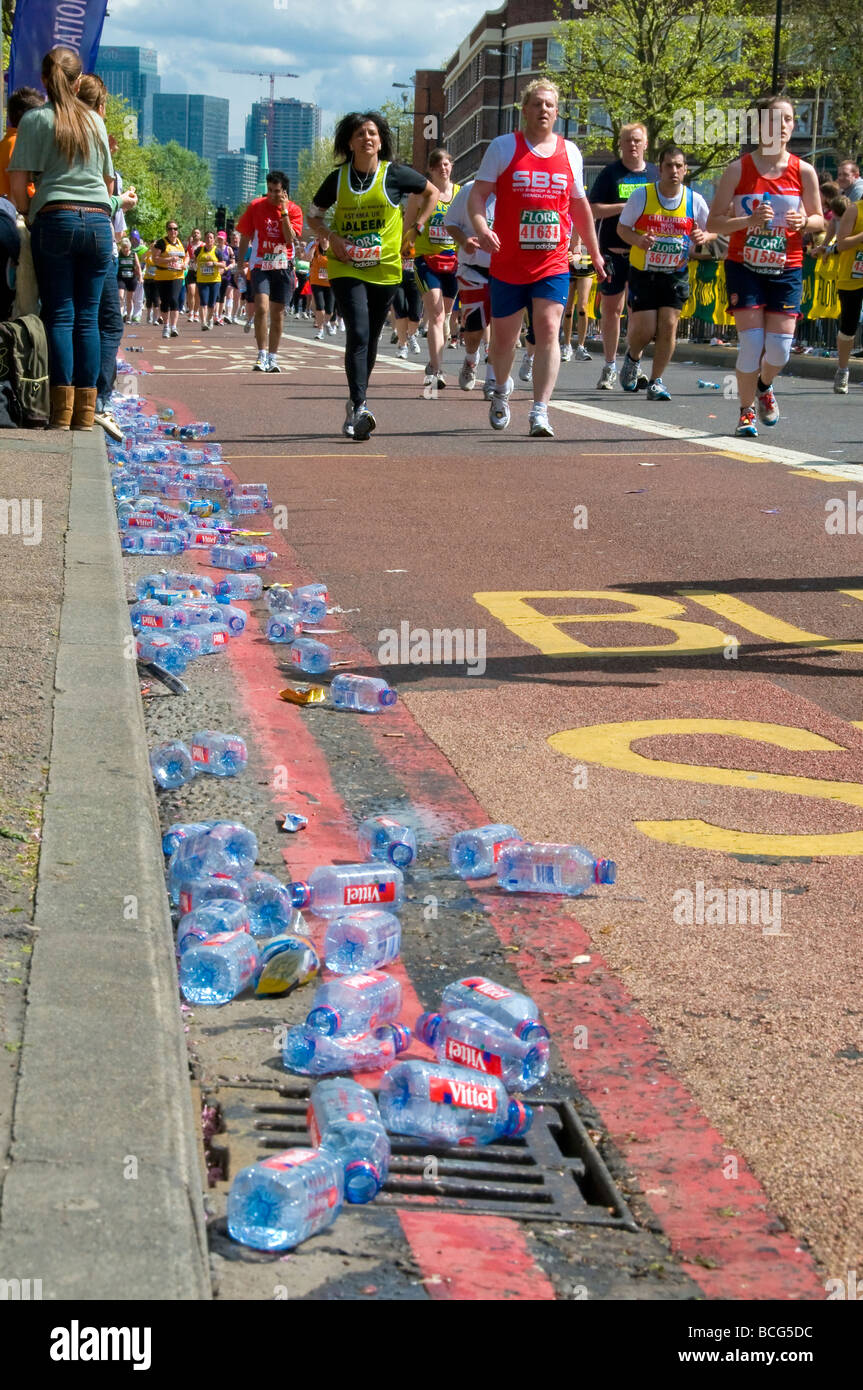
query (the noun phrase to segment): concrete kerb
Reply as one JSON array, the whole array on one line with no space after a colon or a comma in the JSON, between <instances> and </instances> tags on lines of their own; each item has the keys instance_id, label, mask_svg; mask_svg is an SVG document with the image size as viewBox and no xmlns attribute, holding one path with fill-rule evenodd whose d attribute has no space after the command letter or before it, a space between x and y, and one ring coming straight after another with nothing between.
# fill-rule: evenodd
<instances>
[{"instance_id":1,"label":"concrete kerb","mask_svg":"<svg viewBox=\"0 0 863 1390\"><path fill-rule=\"evenodd\" d=\"M122 1300L197 1300L211 1297L197 1129L188 1078L188 1058L177 1000L177 983L156 806L149 765L136 665L123 650L129 632L123 575L103 435L73 435L71 487L49 777L36 896L37 929L14 1114L12 1149L0 1213L0 1276L42 1280L43 1299Z\"/></svg>"}]
</instances>

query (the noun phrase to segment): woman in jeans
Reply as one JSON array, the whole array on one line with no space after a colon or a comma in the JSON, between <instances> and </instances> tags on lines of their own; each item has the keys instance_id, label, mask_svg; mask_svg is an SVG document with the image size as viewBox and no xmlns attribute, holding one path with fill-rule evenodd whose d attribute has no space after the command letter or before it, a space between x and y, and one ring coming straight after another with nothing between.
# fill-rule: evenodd
<instances>
[{"instance_id":1,"label":"woman in jeans","mask_svg":"<svg viewBox=\"0 0 863 1390\"><path fill-rule=\"evenodd\" d=\"M10 165L11 192L19 211L29 211L32 249L49 349L52 389L51 428L92 429L100 361L98 311L104 280L112 264L111 186L113 171L105 123L78 100L77 91L83 68L77 54L68 48L55 47L43 59L41 74L49 102L23 115ZM35 182L35 196L29 200L26 183Z\"/></svg>"}]
</instances>

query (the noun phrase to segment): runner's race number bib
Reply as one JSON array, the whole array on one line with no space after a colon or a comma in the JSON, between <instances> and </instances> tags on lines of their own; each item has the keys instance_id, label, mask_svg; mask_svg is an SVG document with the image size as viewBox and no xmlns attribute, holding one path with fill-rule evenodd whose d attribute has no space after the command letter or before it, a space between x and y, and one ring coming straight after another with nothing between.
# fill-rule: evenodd
<instances>
[{"instance_id":1,"label":"runner's race number bib","mask_svg":"<svg viewBox=\"0 0 863 1390\"><path fill-rule=\"evenodd\" d=\"M525 250L544 249L559 245L561 237L560 215L557 211L545 209L524 209L521 214L519 229L519 247Z\"/></svg>"},{"instance_id":2,"label":"runner's race number bib","mask_svg":"<svg viewBox=\"0 0 863 1390\"><path fill-rule=\"evenodd\" d=\"M686 235L669 235L657 237L653 244L645 253L645 269L650 271L673 272L680 269L686 264L689 239Z\"/></svg>"},{"instance_id":3,"label":"runner's race number bib","mask_svg":"<svg viewBox=\"0 0 863 1390\"><path fill-rule=\"evenodd\" d=\"M852 265L850 275L852 279L863 279L863 247L857 249Z\"/></svg>"},{"instance_id":4,"label":"runner's race number bib","mask_svg":"<svg viewBox=\"0 0 863 1390\"><path fill-rule=\"evenodd\" d=\"M750 231L746 238L743 249L743 261L745 265L761 274L778 275L784 270L786 262L786 232L784 228L772 228L766 227L756 231Z\"/></svg>"},{"instance_id":5,"label":"runner's race number bib","mask_svg":"<svg viewBox=\"0 0 863 1390\"><path fill-rule=\"evenodd\" d=\"M359 238L348 247L350 259L357 266L361 268L375 267L381 263L382 248L380 234L373 233Z\"/></svg>"},{"instance_id":6,"label":"runner's race number bib","mask_svg":"<svg viewBox=\"0 0 863 1390\"><path fill-rule=\"evenodd\" d=\"M441 244L447 243L451 240L446 229L444 214L437 213L433 215L428 224L428 237L430 242Z\"/></svg>"},{"instance_id":7,"label":"runner's race number bib","mask_svg":"<svg viewBox=\"0 0 863 1390\"><path fill-rule=\"evenodd\" d=\"M263 271L287 270L289 266L289 260L286 247L282 245L276 247L270 252L262 257L258 268Z\"/></svg>"}]
</instances>

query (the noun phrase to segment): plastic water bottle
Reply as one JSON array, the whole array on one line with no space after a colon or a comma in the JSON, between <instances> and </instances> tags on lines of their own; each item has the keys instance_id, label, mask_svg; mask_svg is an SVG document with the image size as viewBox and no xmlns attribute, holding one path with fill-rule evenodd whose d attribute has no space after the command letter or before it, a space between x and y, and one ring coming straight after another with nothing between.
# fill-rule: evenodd
<instances>
[{"instance_id":1,"label":"plastic water bottle","mask_svg":"<svg viewBox=\"0 0 863 1390\"><path fill-rule=\"evenodd\" d=\"M271 584L266 593L266 601L268 609L272 613L288 611L298 612L294 590L290 585Z\"/></svg>"},{"instance_id":2,"label":"plastic water bottle","mask_svg":"<svg viewBox=\"0 0 863 1390\"><path fill-rule=\"evenodd\" d=\"M213 529L200 529L188 531L188 546L192 549L205 549L210 550L221 543L222 537L220 531Z\"/></svg>"},{"instance_id":3,"label":"plastic water bottle","mask_svg":"<svg viewBox=\"0 0 863 1390\"><path fill-rule=\"evenodd\" d=\"M572 897L579 896L593 884L612 885L616 879L616 866L613 861L605 859L596 860L590 852L580 846L559 844L522 842L502 848L497 867L499 886L511 892L530 892L560 894Z\"/></svg>"},{"instance_id":4,"label":"plastic water bottle","mask_svg":"<svg viewBox=\"0 0 863 1390\"><path fill-rule=\"evenodd\" d=\"M190 596L183 600L179 606L182 610L185 622L192 624L216 623L224 625L223 616L225 605L219 603L215 596L208 596L194 597Z\"/></svg>"},{"instance_id":5,"label":"plastic water bottle","mask_svg":"<svg viewBox=\"0 0 863 1390\"><path fill-rule=\"evenodd\" d=\"M499 856L504 847L521 841L522 837L513 826L502 824L492 824L475 829L459 832L452 837L449 848L450 863L454 871L464 880L470 880L488 877L496 874Z\"/></svg>"},{"instance_id":6,"label":"plastic water bottle","mask_svg":"<svg viewBox=\"0 0 863 1390\"><path fill-rule=\"evenodd\" d=\"M180 914L184 915L191 912L206 902L216 899L229 899L241 903L245 903L245 893L242 882L223 872L217 873L203 873L191 878L178 880L177 898Z\"/></svg>"},{"instance_id":7,"label":"plastic water bottle","mask_svg":"<svg viewBox=\"0 0 863 1390\"><path fill-rule=\"evenodd\" d=\"M394 914L381 910L362 910L357 912L343 914L327 923L324 946L326 968L339 976L380 969L398 956L401 944L401 924Z\"/></svg>"},{"instance_id":8,"label":"plastic water bottle","mask_svg":"<svg viewBox=\"0 0 863 1390\"><path fill-rule=\"evenodd\" d=\"M150 752L149 759L153 777L158 786L164 789L175 789L190 781L196 774L189 748L178 739L159 745Z\"/></svg>"},{"instance_id":9,"label":"plastic water bottle","mask_svg":"<svg viewBox=\"0 0 863 1390\"><path fill-rule=\"evenodd\" d=\"M722 389L721 384L705 379L698 379L697 384L698 388L701 389L713 390L718 391Z\"/></svg>"},{"instance_id":10,"label":"plastic water bottle","mask_svg":"<svg viewBox=\"0 0 863 1390\"><path fill-rule=\"evenodd\" d=\"M136 479L132 477L126 477L122 478L115 478L113 484L113 490L115 498L118 502L132 501L138 497L140 492L140 486Z\"/></svg>"},{"instance_id":11,"label":"plastic water bottle","mask_svg":"<svg viewBox=\"0 0 863 1390\"><path fill-rule=\"evenodd\" d=\"M215 589L217 596L223 596L236 600L254 601L260 598L262 593L262 580L259 574L241 572L227 576L216 583Z\"/></svg>"},{"instance_id":12,"label":"plastic water bottle","mask_svg":"<svg viewBox=\"0 0 863 1390\"><path fill-rule=\"evenodd\" d=\"M159 530L158 518L155 510L149 510L121 507L118 511L118 519L123 527L129 531L136 530Z\"/></svg>"},{"instance_id":13,"label":"plastic water bottle","mask_svg":"<svg viewBox=\"0 0 863 1390\"><path fill-rule=\"evenodd\" d=\"M283 610L268 619L266 631L267 640L272 643L293 643L302 633L302 623L298 616L291 610Z\"/></svg>"},{"instance_id":14,"label":"plastic water bottle","mask_svg":"<svg viewBox=\"0 0 863 1390\"><path fill-rule=\"evenodd\" d=\"M226 625L206 622L191 625L189 629L200 637L202 644L202 654L212 654L227 648L230 640L230 632Z\"/></svg>"},{"instance_id":15,"label":"plastic water bottle","mask_svg":"<svg viewBox=\"0 0 863 1390\"><path fill-rule=\"evenodd\" d=\"M172 857L169 867L169 881L194 877L203 873L223 872L235 877L246 877L253 869L259 852L255 834L240 821L216 821L204 832L187 838Z\"/></svg>"},{"instance_id":16,"label":"plastic water bottle","mask_svg":"<svg viewBox=\"0 0 863 1390\"><path fill-rule=\"evenodd\" d=\"M162 605L152 600L143 600L131 606L129 610L129 616L134 632L144 629L149 630L166 631L178 626L176 610Z\"/></svg>"},{"instance_id":17,"label":"plastic water bottle","mask_svg":"<svg viewBox=\"0 0 863 1390\"><path fill-rule=\"evenodd\" d=\"M466 1009L476 1010L501 1023L512 1031L517 1038L525 1041L539 1038L548 1039L549 1032L539 1021L539 1009L531 998L508 989L484 977L465 977L446 986L442 995L441 1012L445 1014L455 1010Z\"/></svg>"},{"instance_id":18,"label":"plastic water bottle","mask_svg":"<svg viewBox=\"0 0 863 1390\"><path fill-rule=\"evenodd\" d=\"M166 499L175 500L183 500L188 501L195 497L197 489L193 483L181 481L169 481L164 484L162 488L162 494Z\"/></svg>"},{"instance_id":19,"label":"plastic water bottle","mask_svg":"<svg viewBox=\"0 0 863 1390\"><path fill-rule=\"evenodd\" d=\"M371 1092L353 1080L323 1080L314 1088L307 1113L307 1121L313 1144L333 1154L343 1167L345 1200L353 1204L362 1204L373 1200L387 1179L389 1168L390 1146L377 1104Z\"/></svg>"},{"instance_id":20,"label":"plastic water bottle","mask_svg":"<svg viewBox=\"0 0 863 1390\"><path fill-rule=\"evenodd\" d=\"M191 756L197 771L220 777L233 776L246 768L248 755L245 742L239 735L222 733L212 730L202 730L193 734L190 744Z\"/></svg>"},{"instance_id":21,"label":"plastic water bottle","mask_svg":"<svg viewBox=\"0 0 863 1390\"><path fill-rule=\"evenodd\" d=\"M138 637L136 643L136 654L138 660L155 663L172 674L181 675L187 668L187 658L176 640L169 636L153 635L147 633Z\"/></svg>"},{"instance_id":22,"label":"plastic water bottle","mask_svg":"<svg viewBox=\"0 0 863 1390\"><path fill-rule=\"evenodd\" d=\"M271 937L287 930L292 925L295 913L289 889L273 875L262 871L254 871L241 881L250 920L252 934L257 937Z\"/></svg>"},{"instance_id":23,"label":"plastic water bottle","mask_svg":"<svg viewBox=\"0 0 863 1390\"><path fill-rule=\"evenodd\" d=\"M267 498L243 493L234 492L229 500L228 507L232 516L259 514L269 509L272 505Z\"/></svg>"},{"instance_id":24,"label":"plastic water bottle","mask_svg":"<svg viewBox=\"0 0 863 1390\"><path fill-rule=\"evenodd\" d=\"M167 428L165 432L170 438L185 440L197 440L202 439L215 432L215 426L211 423L198 421L184 426L172 425Z\"/></svg>"},{"instance_id":25,"label":"plastic water bottle","mask_svg":"<svg viewBox=\"0 0 863 1390\"><path fill-rule=\"evenodd\" d=\"M433 1143L469 1146L490 1143L501 1137L519 1137L527 1132L532 1122L532 1111L521 1102L510 1097L501 1081L495 1076L479 1077L475 1071L443 1062L402 1061L397 1063L382 1078L379 1095L381 1114L388 1132L416 1137Z\"/></svg>"},{"instance_id":26,"label":"plastic water bottle","mask_svg":"<svg viewBox=\"0 0 863 1390\"><path fill-rule=\"evenodd\" d=\"M254 979L258 966L258 947L248 932L235 930L214 935L186 950L180 961L179 982L184 997L188 1003L222 1005L236 997Z\"/></svg>"},{"instance_id":27,"label":"plastic water bottle","mask_svg":"<svg viewBox=\"0 0 863 1390\"><path fill-rule=\"evenodd\" d=\"M183 533L173 532L168 533L140 530L121 536L121 547L124 553L153 553L176 554L182 553L187 547Z\"/></svg>"},{"instance_id":28,"label":"plastic water bottle","mask_svg":"<svg viewBox=\"0 0 863 1390\"><path fill-rule=\"evenodd\" d=\"M329 1075L362 1071L373 1071L387 1066L410 1045L410 1031L401 1024L387 1024L370 1032L331 1037L318 1033L307 1025L295 1026L287 1030L283 1047L282 1058L286 1070L305 1075Z\"/></svg>"},{"instance_id":29,"label":"plastic water bottle","mask_svg":"<svg viewBox=\"0 0 863 1390\"><path fill-rule=\"evenodd\" d=\"M330 665L330 650L327 645L312 638L298 638L293 642L290 652L290 662L303 671L315 674L319 674L328 670Z\"/></svg>"},{"instance_id":30,"label":"plastic water bottle","mask_svg":"<svg viewBox=\"0 0 863 1390\"><path fill-rule=\"evenodd\" d=\"M416 856L417 850L416 836L412 829L385 815L365 819L358 828L358 841L360 850L366 859L391 863L403 869L410 865Z\"/></svg>"},{"instance_id":31,"label":"plastic water bottle","mask_svg":"<svg viewBox=\"0 0 863 1390\"><path fill-rule=\"evenodd\" d=\"M136 582L136 597L142 599L152 597L157 590L165 590L186 593L198 591L204 595L213 593L215 588L213 580L208 576L168 571L145 575Z\"/></svg>"},{"instance_id":32,"label":"plastic water bottle","mask_svg":"<svg viewBox=\"0 0 863 1390\"><path fill-rule=\"evenodd\" d=\"M182 956L188 949L217 935L239 931L249 932L250 925L246 904L226 898L214 898L203 903L181 917L177 929L177 953Z\"/></svg>"},{"instance_id":33,"label":"plastic water bottle","mask_svg":"<svg viewBox=\"0 0 863 1390\"><path fill-rule=\"evenodd\" d=\"M214 567L232 570L255 569L265 568L274 557L274 553L265 548L227 544L220 544L213 547L210 553L210 561Z\"/></svg>"},{"instance_id":34,"label":"plastic water bottle","mask_svg":"<svg viewBox=\"0 0 863 1390\"><path fill-rule=\"evenodd\" d=\"M343 673L338 673L332 680L330 686L330 696L336 708L357 710L368 713L379 713L395 704L397 700L397 692L382 679Z\"/></svg>"},{"instance_id":35,"label":"plastic water bottle","mask_svg":"<svg viewBox=\"0 0 863 1390\"><path fill-rule=\"evenodd\" d=\"M329 1151L295 1147L240 1170L234 1178L228 1198L227 1225L229 1233L235 1241L253 1248L267 1251L293 1248L331 1225L342 1209L344 1193L343 1168L336 1155Z\"/></svg>"},{"instance_id":36,"label":"plastic water bottle","mask_svg":"<svg viewBox=\"0 0 863 1390\"><path fill-rule=\"evenodd\" d=\"M290 884L294 906L300 908L308 907L314 913L325 916L338 915L347 908L385 906L394 910L404 901L404 882L401 870L391 865L350 864L317 867L307 879Z\"/></svg>"},{"instance_id":37,"label":"plastic water bottle","mask_svg":"<svg viewBox=\"0 0 863 1390\"><path fill-rule=\"evenodd\" d=\"M445 1014L424 1012L416 1021L415 1034L418 1039L436 1050L439 1060L491 1076L499 1077L507 1089L525 1091L538 1084L549 1071L549 1044L547 1038L539 1037L524 1041L516 1037L510 1028L475 1009L457 1009Z\"/></svg>"},{"instance_id":38,"label":"plastic water bottle","mask_svg":"<svg viewBox=\"0 0 863 1390\"><path fill-rule=\"evenodd\" d=\"M165 855L169 856L173 854L182 842L190 837L206 831L217 822L211 821L207 822L179 822L172 824L162 838L162 848Z\"/></svg>"},{"instance_id":39,"label":"plastic water bottle","mask_svg":"<svg viewBox=\"0 0 863 1390\"><path fill-rule=\"evenodd\" d=\"M269 501L268 486L267 482L244 482L236 485L234 491L236 495L251 496L260 498Z\"/></svg>"},{"instance_id":40,"label":"plastic water bottle","mask_svg":"<svg viewBox=\"0 0 863 1390\"><path fill-rule=\"evenodd\" d=\"M379 970L324 982L317 990L306 1023L312 1029L328 1036L368 1031L382 1024L396 1019L401 1007L401 985L397 979Z\"/></svg>"},{"instance_id":41,"label":"plastic water bottle","mask_svg":"<svg viewBox=\"0 0 863 1390\"><path fill-rule=\"evenodd\" d=\"M322 621L327 615L328 596L327 585L320 583L313 583L306 585L300 586L293 591L294 597L294 604L303 621L310 624L316 624Z\"/></svg>"},{"instance_id":42,"label":"plastic water bottle","mask_svg":"<svg viewBox=\"0 0 863 1390\"><path fill-rule=\"evenodd\" d=\"M172 635L189 661L203 654L204 644L203 639L192 626L179 626L173 630Z\"/></svg>"},{"instance_id":43,"label":"plastic water bottle","mask_svg":"<svg viewBox=\"0 0 863 1390\"><path fill-rule=\"evenodd\" d=\"M220 603L218 606L221 612L220 622L228 627L231 636L238 636L245 630L247 619L246 613L241 609L233 605Z\"/></svg>"}]
</instances>

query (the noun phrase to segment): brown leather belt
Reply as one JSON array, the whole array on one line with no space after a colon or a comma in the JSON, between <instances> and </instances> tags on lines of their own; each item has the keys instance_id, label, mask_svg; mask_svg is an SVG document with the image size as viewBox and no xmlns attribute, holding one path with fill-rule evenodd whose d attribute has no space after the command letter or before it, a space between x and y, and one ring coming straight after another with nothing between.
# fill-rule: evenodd
<instances>
[{"instance_id":1,"label":"brown leather belt","mask_svg":"<svg viewBox=\"0 0 863 1390\"><path fill-rule=\"evenodd\" d=\"M102 205L83 205L75 203L63 203L55 202L46 204L39 210L39 215L48 212L52 212L64 210L101 213L110 217L110 210Z\"/></svg>"}]
</instances>

